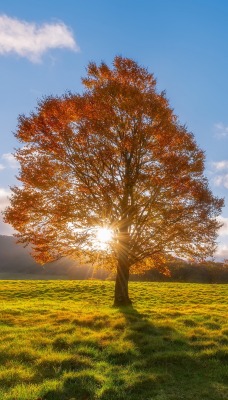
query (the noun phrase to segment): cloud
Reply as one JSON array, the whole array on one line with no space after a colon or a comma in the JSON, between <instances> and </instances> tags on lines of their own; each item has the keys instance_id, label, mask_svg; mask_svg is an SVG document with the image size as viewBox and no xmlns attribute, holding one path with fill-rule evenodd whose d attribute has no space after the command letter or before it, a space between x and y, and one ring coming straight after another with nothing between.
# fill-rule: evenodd
<instances>
[{"instance_id":1,"label":"cloud","mask_svg":"<svg viewBox=\"0 0 228 400\"><path fill-rule=\"evenodd\" d=\"M0 171L6 168L5 167L5 166L1 164L0 165Z\"/></svg>"},{"instance_id":2,"label":"cloud","mask_svg":"<svg viewBox=\"0 0 228 400\"><path fill-rule=\"evenodd\" d=\"M219 230L219 232L218 232L220 236L228 236L228 218L227 218L220 216L219 215L218 220L219 222L223 224L223 225Z\"/></svg>"},{"instance_id":3,"label":"cloud","mask_svg":"<svg viewBox=\"0 0 228 400\"><path fill-rule=\"evenodd\" d=\"M222 244L224 245L220 244L217 249L214 256L216 257L214 258L220 261L224 261L222 260L228 259L228 245Z\"/></svg>"},{"instance_id":4,"label":"cloud","mask_svg":"<svg viewBox=\"0 0 228 400\"><path fill-rule=\"evenodd\" d=\"M6 162L9 167L15 169L19 167L19 163L18 162L13 155L14 154L8 153L4 153L6 154L3 154L1 158ZM4 166L3 166L4 168L6 167Z\"/></svg>"},{"instance_id":5,"label":"cloud","mask_svg":"<svg viewBox=\"0 0 228 400\"><path fill-rule=\"evenodd\" d=\"M62 22L46 23L39 25L35 23L31 23L14 18L9 17L6 15L0 15L0 54L16 54L22 57L24 57L35 63L40 62L44 53L51 49L58 48L67 48L73 51L79 51L79 48L70 29Z\"/></svg>"},{"instance_id":6,"label":"cloud","mask_svg":"<svg viewBox=\"0 0 228 400\"><path fill-rule=\"evenodd\" d=\"M16 232L15 231L11 226L11 225L4 223L3 220L2 216L0 214L0 235L12 235Z\"/></svg>"},{"instance_id":7,"label":"cloud","mask_svg":"<svg viewBox=\"0 0 228 400\"><path fill-rule=\"evenodd\" d=\"M228 188L228 174L223 174L225 175L217 175L214 179L213 181L215 186L224 186L227 190Z\"/></svg>"},{"instance_id":8,"label":"cloud","mask_svg":"<svg viewBox=\"0 0 228 400\"><path fill-rule=\"evenodd\" d=\"M224 170L228 170L228 160L222 160L224 161L213 162L212 165L215 170L219 171Z\"/></svg>"},{"instance_id":9,"label":"cloud","mask_svg":"<svg viewBox=\"0 0 228 400\"><path fill-rule=\"evenodd\" d=\"M209 163L212 168L210 171L210 173L212 177L212 181L214 185L218 187L221 186L226 187L224 188L228 189L228 160L220 160L222 161L213 162Z\"/></svg>"},{"instance_id":10,"label":"cloud","mask_svg":"<svg viewBox=\"0 0 228 400\"><path fill-rule=\"evenodd\" d=\"M222 123L220 122L215 124L214 125L215 133L217 137L223 138L228 136L228 126L226 126Z\"/></svg>"},{"instance_id":11,"label":"cloud","mask_svg":"<svg viewBox=\"0 0 228 400\"><path fill-rule=\"evenodd\" d=\"M14 235L12 234L16 232L15 231L11 226L11 225L4 223L2 213L1 215L1 211L5 211L3 210L9 205L9 201L10 191L5 189L6 188L0 188L0 235Z\"/></svg>"},{"instance_id":12,"label":"cloud","mask_svg":"<svg viewBox=\"0 0 228 400\"><path fill-rule=\"evenodd\" d=\"M224 225L219 229L218 233L219 235L219 240L221 240L221 243L219 243L216 251L214 255L216 260L221 261L225 260L223 259L228 259L228 249L227 240L226 236L228 236L228 218L226 217L219 216L218 219L218 221L222 223Z\"/></svg>"},{"instance_id":13,"label":"cloud","mask_svg":"<svg viewBox=\"0 0 228 400\"><path fill-rule=\"evenodd\" d=\"M9 198L8 198L10 195L10 191L7 190L3 188L0 188L0 211L2 211L6 208L5 207L9 205Z\"/></svg>"}]
</instances>

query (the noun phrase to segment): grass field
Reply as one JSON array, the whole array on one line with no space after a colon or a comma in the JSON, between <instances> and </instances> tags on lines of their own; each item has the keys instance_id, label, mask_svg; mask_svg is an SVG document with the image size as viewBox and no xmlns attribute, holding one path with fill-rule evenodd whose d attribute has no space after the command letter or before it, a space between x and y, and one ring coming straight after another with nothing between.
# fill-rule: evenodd
<instances>
[{"instance_id":1,"label":"grass field","mask_svg":"<svg viewBox=\"0 0 228 400\"><path fill-rule=\"evenodd\" d=\"M116 309L112 307L114 282L82 281L0 281L0 400L7 400L125 400L228 400L228 334L227 303L228 285L214 285L159 283L130 283L130 294L135 303L133 308Z\"/></svg>"}]
</instances>

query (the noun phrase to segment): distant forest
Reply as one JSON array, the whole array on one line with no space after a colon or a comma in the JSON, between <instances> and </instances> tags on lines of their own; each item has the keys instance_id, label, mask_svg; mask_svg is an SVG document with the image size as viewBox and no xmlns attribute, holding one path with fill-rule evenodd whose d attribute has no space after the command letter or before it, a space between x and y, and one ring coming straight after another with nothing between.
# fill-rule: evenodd
<instances>
[{"instance_id":1,"label":"distant forest","mask_svg":"<svg viewBox=\"0 0 228 400\"><path fill-rule=\"evenodd\" d=\"M0 279L83 279L114 279L113 275L103 269L95 270L90 266L81 266L75 261L64 259L42 266L36 263L29 254L30 249L16 243L16 238L9 236L0 236ZM179 259L177 259L168 265L170 272L170 276L164 275L156 269L152 269L141 275L131 275L131 281L155 281L203 283L228 283L228 263L210 262L200 264L188 263Z\"/></svg>"}]
</instances>

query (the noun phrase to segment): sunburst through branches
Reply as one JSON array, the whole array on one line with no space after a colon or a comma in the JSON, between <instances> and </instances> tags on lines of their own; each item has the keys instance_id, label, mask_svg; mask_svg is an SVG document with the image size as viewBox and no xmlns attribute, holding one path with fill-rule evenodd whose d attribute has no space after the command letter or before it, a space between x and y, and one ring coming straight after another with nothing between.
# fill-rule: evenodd
<instances>
[{"instance_id":1,"label":"sunburst through branches","mask_svg":"<svg viewBox=\"0 0 228 400\"><path fill-rule=\"evenodd\" d=\"M98 227L97 229L96 227L96 232L95 239L96 243L95 244L99 249L103 250L107 249L113 239L113 231L110 229L106 227Z\"/></svg>"}]
</instances>

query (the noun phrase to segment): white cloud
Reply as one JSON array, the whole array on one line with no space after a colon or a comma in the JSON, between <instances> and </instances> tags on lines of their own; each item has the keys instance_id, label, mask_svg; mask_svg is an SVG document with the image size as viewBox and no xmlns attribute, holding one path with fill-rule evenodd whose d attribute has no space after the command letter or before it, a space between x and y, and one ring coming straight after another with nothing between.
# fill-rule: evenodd
<instances>
[{"instance_id":1,"label":"white cloud","mask_svg":"<svg viewBox=\"0 0 228 400\"><path fill-rule=\"evenodd\" d=\"M215 170L219 171L224 170L228 170L228 160L222 160L224 161L213 162L212 165Z\"/></svg>"},{"instance_id":2,"label":"white cloud","mask_svg":"<svg viewBox=\"0 0 228 400\"><path fill-rule=\"evenodd\" d=\"M16 232L15 231L11 226L11 225L4 223L2 214L1 213L9 204L9 201L10 191L5 189L6 188L0 188L0 231L0 235L14 235L12 234Z\"/></svg>"},{"instance_id":3,"label":"white cloud","mask_svg":"<svg viewBox=\"0 0 228 400\"><path fill-rule=\"evenodd\" d=\"M0 54L11 54L13 53L26 58L35 63L40 62L44 53L51 49L58 48L67 48L74 51L79 51L79 48L75 40L71 31L63 22L47 23L38 26L36 23L31 23L14 18L9 17L6 15L0 15Z\"/></svg>"},{"instance_id":4,"label":"white cloud","mask_svg":"<svg viewBox=\"0 0 228 400\"><path fill-rule=\"evenodd\" d=\"M8 197L10 196L10 191L7 190L3 188L0 188L0 211L3 211L8 204L9 206L9 201Z\"/></svg>"},{"instance_id":5,"label":"white cloud","mask_svg":"<svg viewBox=\"0 0 228 400\"><path fill-rule=\"evenodd\" d=\"M5 167L5 166L1 164L0 165L0 171L6 168Z\"/></svg>"},{"instance_id":6,"label":"white cloud","mask_svg":"<svg viewBox=\"0 0 228 400\"><path fill-rule=\"evenodd\" d=\"M214 124L215 132L216 136L222 138L227 137L228 135L228 126L226 126L222 123L221 122Z\"/></svg>"},{"instance_id":7,"label":"white cloud","mask_svg":"<svg viewBox=\"0 0 228 400\"><path fill-rule=\"evenodd\" d=\"M2 216L0 214L0 235L12 235L16 232L15 231L11 226L11 225L4 223L3 220Z\"/></svg>"},{"instance_id":8,"label":"white cloud","mask_svg":"<svg viewBox=\"0 0 228 400\"><path fill-rule=\"evenodd\" d=\"M219 230L219 232L218 232L220 236L228 236L228 218L227 218L220 216L219 215L218 220L219 222L223 224L223 225Z\"/></svg>"},{"instance_id":9,"label":"white cloud","mask_svg":"<svg viewBox=\"0 0 228 400\"><path fill-rule=\"evenodd\" d=\"M228 259L228 245L220 244L222 245L219 245L216 251L214 256L216 257L214 258L220 261L224 261L222 260Z\"/></svg>"},{"instance_id":10,"label":"white cloud","mask_svg":"<svg viewBox=\"0 0 228 400\"><path fill-rule=\"evenodd\" d=\"M219 241L221 241L218 245L217 249L214 255L215 259L219 261L223 261L224 259L228 259L228 247L227 243L228 229L228 218L226 217L219 216L218 219L218 221L222 223L223 225L219 230L218 232L219 236Z\"/></svg>"},{"instance_id":11,"label":"white cloud","mask_svg":"<svg viewBox=\"0 0 228 400\"><path fill-rule=\"evenodd\" d=\"M223 174L225 175L217 175L214 179L214 185L217 186L224 186L227 190L228 188L228 174Z\"/></svg>"},{"instance_id":12,"label":"white cloud","mask_svg":"<svg viewBox=\"0 0 228 400\"><path fill-rule=\"evenodd\" d=\"M14 154L8 153L4 153L6 154L3 154L1 158L2 158L2 160L6 161L6 162L9 167L15 169L13 168L18 168L19 164L18 162L13 155Z\"/></svg>"},{"instance_id":13,"label":"white cloud","mask_svg":"<svg viewBox=\"0 0 228 400\"><path fill-rule=\"evenodd\" d=\"M212 173L212 180L214 185L218 187L221 186L226 187L224 188L228 189L228 160L220 160L222 161L213 162L210 164L212 168L212 169L210 172L211 175Z\"/></svg>"}]
</instances>

